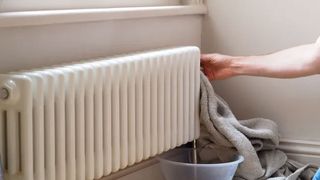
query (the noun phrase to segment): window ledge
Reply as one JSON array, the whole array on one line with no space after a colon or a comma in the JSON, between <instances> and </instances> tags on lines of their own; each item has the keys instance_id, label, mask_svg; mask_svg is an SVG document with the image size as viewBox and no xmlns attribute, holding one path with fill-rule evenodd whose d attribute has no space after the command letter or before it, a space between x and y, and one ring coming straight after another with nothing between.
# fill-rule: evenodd
<instances>
[{"instance_id":1,"label":"window ledge","mask_svg":"<svg viewBox=\"0 0 320 180\"><path fill-rule=\"evenodd\" d=\"M57 24L66 23L88 22L121 19L147 18L152 17L174 16L181 15L204 14L208 11L205 5L187 5L185 6L168 6L146 7L139 7L117 8L91 9L60 10L37 11L15 12L8 12L0 13L0 27L32 26L39 25Z\"/></svg>"}]
</instances>

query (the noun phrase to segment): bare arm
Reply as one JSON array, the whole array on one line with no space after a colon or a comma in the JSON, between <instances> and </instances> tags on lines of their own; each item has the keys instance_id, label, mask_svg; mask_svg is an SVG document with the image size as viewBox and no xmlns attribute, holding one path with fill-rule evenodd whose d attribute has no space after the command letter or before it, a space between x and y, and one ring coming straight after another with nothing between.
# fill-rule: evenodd
<instances>
[{"instance_id":1,"label":"bare arm","mask_svg":"<svg viewBox=\"0 0 320 180\"><path fill-rule=\"evenodd\" d=\"M267 77L284 78L292 78L311 75L318 74L320 73L320 37L316 43L312 44L304 45L280 51L272 54L259 56L251 56L239 57L229 56L217 54L212 54L202 55L202 59L201 63L205 73L210 79L223 79L234 76L239 75L263 76Z\"/></svg>"}]
</instances>

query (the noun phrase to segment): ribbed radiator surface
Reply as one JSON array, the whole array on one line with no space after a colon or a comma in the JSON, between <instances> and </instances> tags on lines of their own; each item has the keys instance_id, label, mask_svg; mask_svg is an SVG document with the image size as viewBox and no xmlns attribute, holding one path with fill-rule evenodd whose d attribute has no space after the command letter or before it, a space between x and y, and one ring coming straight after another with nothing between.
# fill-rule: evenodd
<instances>
[{"instance_id":1,"label":"ribbed radiator surface","mask_svg":"<svg viewBox=\"0 0 320 180\"><path fill-rule=\"evenodd\" d=\"M199 50L195 47L182 47L170 49L96 60L79 63L0 75L0 156L6 179L39 180L87 180L97 179L178 146L193 140L199 136L198 108L200 83L199 78L200 71L199 64Z\"/></svg>"}]
</instances>

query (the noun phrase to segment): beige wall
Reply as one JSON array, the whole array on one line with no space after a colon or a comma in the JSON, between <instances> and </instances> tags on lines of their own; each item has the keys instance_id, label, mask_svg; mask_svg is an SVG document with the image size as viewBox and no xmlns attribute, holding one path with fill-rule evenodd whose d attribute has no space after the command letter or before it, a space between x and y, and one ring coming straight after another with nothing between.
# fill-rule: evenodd
<instances>
[{"instance_id":1,"label":"beige wall","mask_svg":"<svg viewBox=\"0 0 320 180\"><path fill-rule=\"evenodd\" d=\"M215 52L238 55L262 54L305 43L309 43L315 41L320 34L320 1L316 0L258 0L244 0L240 1L230 0L207 0L209 11L209 15L205 18L202 42L204 52ZM305 140L320 141L320 76L309 77L289 80L285 80L250 77L239 77L213 83L215 88L230 104L232 108L239 118L247 118L260 116L274 120L280 125L281 137L293 140Z\"/></svg>"},{"instance_id":2,"label":"beige wall","mask_svg":"<svg viewBox=\"0 0 320 180\"><path fill-rule=\"evenodd\" d=\"M193 45L200 46L201 36L201 15L188 15L186 16L173 16L154 18L148 18L124 20L114 20L85 23L57 24L50 25L18 27L0 28L0 73L16 70L34 68L68 62L108 56L137 51L174 46Z\"/></svg>"}]
</instances>

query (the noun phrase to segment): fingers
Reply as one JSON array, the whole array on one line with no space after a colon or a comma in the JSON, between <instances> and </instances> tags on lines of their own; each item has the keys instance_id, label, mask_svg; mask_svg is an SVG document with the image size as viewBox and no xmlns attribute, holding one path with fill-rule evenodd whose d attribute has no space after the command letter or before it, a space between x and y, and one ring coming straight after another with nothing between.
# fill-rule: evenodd
<instances>
[{"instance_id":1,"label":"fingers","mask_svg":"<svg viewBox=\"0 0 320 180\"><path fill-rule=\"evenodd\" d=\"M211 69L206 67L207 66L203 66L203 71L205 75L206 75L209 80L214 80L215 78L214 73Z\"/></svg>"},{"instance_id":2,"label":"fingers","mask_svg":"<svg viewBox=\"0 0 320 180\"><path fill-rule=\"evenodd\" d=\"M201 54L201 59L200 64L202 68L202 70L206 76L207 76L209 80L214 80L215 78L214 71L211 66L212 60L211 54Z\"/></svg>"},{"instance_id":3,"label":"fingers","mask_svg":"<svg viewBox=\"0 0 320 180\"><path fill-rule=\"evenodd\" d=\"M213 80L214 78L214 74L210 67L210 59L211 59L209 55L210 54L201 54L201 59L200 64L202 68L202 70L206 76L207 76L209 80Z\"/></svg>"},{"instance_id":4,"label":"fingers","mask_svg":"<svg viewBox=\"0 0 320 180\"><path fill-rule=\"evenodd\" d=\"M210 62L210 61L212 58L211 59L210 54L201 54L200 60L201 58L201 63L205 63Z\"/></svg>"},{"instance_id":5,"label":"fingers","mask_svg":"<svg viewBox=\"0 0 320 180\"><path fill-rule=\"evenodd\" d=\"M206 63L204 58L202 54L200 60L200 66L203 67Z\"/></svg>"},{"instance_id":6,"label":"fingers","mask_svg":"<svg viewBox=\"0 0 320 180\"><path fill-rule=\"evenodd\" d=\"M200 56L201 60L203 60L208 59L209 55L207 54L201 54L201 58Z\"/></svg>"},{"instance_id":7,"label":"fingers","mask_svg":"<svg viewBox=\"0 0 320 180\"><path fill-rule=\"evenodd\" d=\"M207 54L201 54L200 63L201 67L209 66L210 64L211 59L209 55Z\"/></svg>"}]
</instances>

